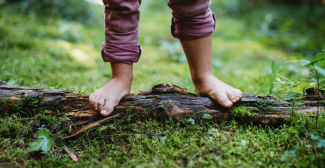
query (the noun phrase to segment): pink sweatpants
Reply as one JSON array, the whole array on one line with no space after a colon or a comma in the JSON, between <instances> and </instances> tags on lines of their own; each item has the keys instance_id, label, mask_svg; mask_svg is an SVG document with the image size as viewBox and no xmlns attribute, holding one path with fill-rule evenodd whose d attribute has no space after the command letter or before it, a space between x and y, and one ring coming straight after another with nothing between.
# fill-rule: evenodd
<instances>
[{"instance_id":1,"label":"pink sweatpants","mask_svg":"<svg viewBox=\"0 0 325 168\"><path fill-rule=\"evenodd\" d=\"M141 3L141 0L103 0L105 7L105 40L102 44L103 48L101 53L102 57L105 62L120 62L130 64L138 61L141 54L140 44L138 43L139 33L139 22L140 14L139 7ZM176 38L183 40L190 40L209 36L215 31L215 17L213 12L209 9L210 0L168 0L168 5L172 10L172 15L171 34Z\"/></svg>"}]
</instances>

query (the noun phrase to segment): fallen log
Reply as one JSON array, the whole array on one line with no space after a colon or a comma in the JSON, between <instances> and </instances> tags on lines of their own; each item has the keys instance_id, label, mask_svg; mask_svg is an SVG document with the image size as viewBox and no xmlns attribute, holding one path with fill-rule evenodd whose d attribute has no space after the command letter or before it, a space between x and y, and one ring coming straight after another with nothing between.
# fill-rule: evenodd
<instances>
[{"instance_id":1,"label":"fallen log","mask_svg":"<svg viewBox=\"0 0 325 168\"><path fill-rule=\"evenodd\" d=\"M269 96L261 96L250 94L246 94L230 109L224 108L210 98L189 93L185 88L181 88L175 85L171 86L167 84L158 84L153 87L151 91L125 96L115 108L111 116L121 117L125 114L135 114L141 117L146 117L151 116L159 119L166 118L171 118L175 120L179 120L189 118L196 118L210 120L218 122L236 118L243 122L275 126L280 125L288 117L293 113L306 114L311 116L316 115L317 111L324 111L324 96L319 92L308 89L309 93L306 97L293 100L285 100L279 99ZM55 89L45 89L11 86L4 83L0 85L0 115L20 112L22 115L29 116L36 112L35 111L46 110L46 114L61 116L65 115L73 120L77 120L85 124L91 123L80 130L75 131L72 135L78 134L84 130L94 127L111 120L111 118L104 120L97 111L90 106L89 101L89 96L71 91ZM317 96L316 92L321 96ZM74 136L67 136L69 138Z\"/></svg>"}]
</instances>

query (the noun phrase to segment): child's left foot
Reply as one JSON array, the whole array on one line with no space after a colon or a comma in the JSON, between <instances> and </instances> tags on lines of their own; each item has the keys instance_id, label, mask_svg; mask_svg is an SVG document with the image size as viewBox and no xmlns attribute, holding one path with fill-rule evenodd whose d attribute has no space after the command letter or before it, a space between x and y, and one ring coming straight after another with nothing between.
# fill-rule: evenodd
<instances>
[{"instance_id":1,"label":"child's left foot","mask_svg":"<svg viewBox=\"0 0 325 168\"><path fill-rule=\"evenodd\" d=\"M197 93L204 94L209 96L216 101L221 105L224 107L229 108L242 97L242 92L238 89L236 89L228 85L216 78L212 75L206 75L208 76L200 77L200 79L193 80L195 87L196 94Z\"/></svg>"}]
</instances>

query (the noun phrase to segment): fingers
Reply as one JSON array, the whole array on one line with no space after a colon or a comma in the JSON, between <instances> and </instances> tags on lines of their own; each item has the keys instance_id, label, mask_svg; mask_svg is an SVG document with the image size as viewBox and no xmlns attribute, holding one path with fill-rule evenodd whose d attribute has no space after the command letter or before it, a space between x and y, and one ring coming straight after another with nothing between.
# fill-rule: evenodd
<instances>
[{"instance_id":1,"label":"fingers","mask_svg":"<svg viewBox=\"0 0 325 168\"><path fill-rule=\"evenodd\" d=\"M229 100L229 99L226 92L213 92L215 93L211 93L210 96L210 97L216 101L221 105L224 107L229 108L234 104Z\"/></svg>"}]
</instances>

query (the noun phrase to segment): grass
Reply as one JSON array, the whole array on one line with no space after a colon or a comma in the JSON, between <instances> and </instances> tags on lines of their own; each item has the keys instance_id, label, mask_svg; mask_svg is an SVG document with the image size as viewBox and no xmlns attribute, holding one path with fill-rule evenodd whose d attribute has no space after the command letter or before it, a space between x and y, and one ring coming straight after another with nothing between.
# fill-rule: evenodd
<instances>
[{"instance_id":1,"label":"grass","mask_svg":"<svg viewBox=\"0 0 325 168\"><path fill-rule=\"evenodd\" d=\"M46 115L41 111L30 117L20 118L18 114L4 115L0 119L0 166L59 167L174 167L322 167L324 163L325 116L321 113L317 129L313 118L297 115L289 119L283 127L275 128L239 124L235 121L220 123L206 123L200 120L191 125L185 121L177 122L171 121L159 122L151 118L142 118L132 117L119 120L91 130L75 139L67 141L61 140L72 121ZM320 8L294 7L265 4L261 1L257 6L241 5L235 1L213 1L211 8L217 15L216 31L213 35L213 72L215 76L246 93L255 94L261 85L267 82L272 60L276 60L278 66L287 69L281 74L291 79L300 79L307 74L306 68L298 64L286 64L285 61L296 59L307 59L325 48L323 39L325 22L318 20L321 15ZM102 6L90 5L93 11L93 24L85 25L81 23L55 18L45 18L33 13L26 15L21 14L13 8L7 7L0 11L0 79L12 85L34 87L67 89L89 94L109 81L111 77L110 66L102 61L100 54L101 44L104 39L103 29ZM134 64L134 80L131 91L135 93L139 90L148 90L157 83L169 83L188 88L190 92L194 92L187 64L178 42L170 34L169 27L171 14L165 2L159 1L155 3L144 0L141 9L140 34L139 40L143 49L143 53L138 63ZM51 128L56 125L57 129L51 132L55 143L49 153L29 152L28 144L36 139L36 133L39 127ZM65 145L78 155L80 162L74 163L61 148ZM278 86L274 91L280 94L286 94L290 91L302 92L296 88ZM247 115L245 109L238 109L238 115ZM305 87L309 87L310 81L301 83ZM160 141L158 135L163 137Z\"/></svg>"},{"instance_id":2,"label":"grass","mask_svg":"<svg viewBox=\"0 0 325 168\"><path fill-rule=\"evenodd\" d=\"M315 122L310 123L310 117L297 115L280 128L272 128L238 124L234 121L216 124L197 121L196 124L184 124L185 122L176 122L170 121L158 122L150 118L141 119L134 117L116 121L110 124L92 130L73 140L63 141L61 132L52 132L55 143L49 153L34 153L27 150L27 143L33 141L35 132L30 120L20 119L15 114L10 117L0 119L4 126L0 129L1 137L1 152L0 159L2 163L7 163L11 166L23 166L21 165L40 167L48 166L53 167L59 166L78 167L91 166L106 167L177 167L181 166L188 167L213 167L217 166L224 167L314 167L323 165L324 153L322 142L324 135L325 117L321 115L318 129L315 128ZM56 124L64 128L67 122L58 123L58 119L38 114L35 121L43 121L45 128ZM62 149L64 144L79 156L80 162L75 164ZM15 132L14 136L3 134L8 128L11 132ZM148 132L154 134L149 136ZM163 137L158 139L158 135Z\"/></svg>"}]
</instances>

